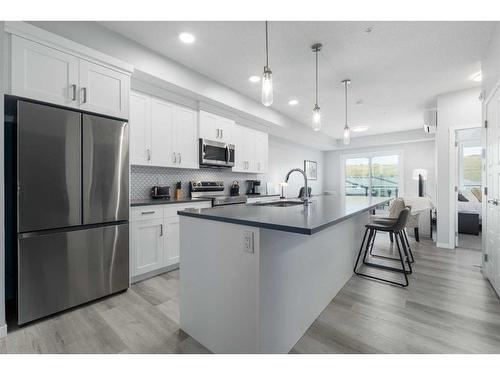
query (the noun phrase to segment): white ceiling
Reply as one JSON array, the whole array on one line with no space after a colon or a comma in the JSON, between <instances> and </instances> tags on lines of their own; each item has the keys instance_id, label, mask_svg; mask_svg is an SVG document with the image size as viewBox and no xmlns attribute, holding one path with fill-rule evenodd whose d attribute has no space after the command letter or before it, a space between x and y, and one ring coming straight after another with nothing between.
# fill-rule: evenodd
<instances>
[{"instance_id":1,"label":"white ceiling","mask_svg":"<svg viewBox=\"0 0 500 375\"><path fill-rule=\"evenodd\" d=\"M371 128L359 136L421 128L424 108L432 106L436 95L447 92L480 85L469 78L480 69L480 60L489 40L494 22L269 22L270 64L275 86L273 108L309 127L314 100L314 55L309 47L315 42L321 42L324 49L320 52L319 103L322 110L322 131L335 138L341 138L345 115L343 86L339 82L345 78L351 78L349 116L351 126L367 125ZM261 74L264 66L264 22L99 22L104 26L260 102L260 84L249 83L248 76ZM189 46L179 41L178 34L183 31L192 32L197 41ZM287 104L290 98L298 98L299 104L293 108ZM370 34L365 31L368 27L374 28ZM355 105L360 100L364 103Z\"/></svg>"}]
</instances>

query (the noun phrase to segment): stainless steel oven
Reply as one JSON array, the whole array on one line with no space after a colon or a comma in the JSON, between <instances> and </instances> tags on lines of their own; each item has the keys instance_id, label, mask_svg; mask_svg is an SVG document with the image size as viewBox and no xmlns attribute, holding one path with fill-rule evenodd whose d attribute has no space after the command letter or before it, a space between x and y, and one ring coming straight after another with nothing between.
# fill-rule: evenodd
<instances>
[{"instance_id":1,"label":"stainless steel oven","mask_svg":"<svg viewBox=\"0 0 500 375\"><path fill-rule=\"evenodd\" d=\"M235 156L235 147L233 144L229 144L200 138L199 141L199 161L200 167L215 167L230 168L234 166Z\"/></svg>"}]
</instances>

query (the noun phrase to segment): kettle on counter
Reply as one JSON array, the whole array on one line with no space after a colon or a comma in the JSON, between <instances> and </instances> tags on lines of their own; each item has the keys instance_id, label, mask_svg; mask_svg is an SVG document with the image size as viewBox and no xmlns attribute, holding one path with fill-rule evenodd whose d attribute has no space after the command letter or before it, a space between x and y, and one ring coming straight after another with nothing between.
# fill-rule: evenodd
<instances>
[{"instance_id":1,"label":"kettle on counter","mask_svg":"<svg viewBox=\"0 0 500 375\"><path fill-rule=\"evenodd\" d=\"M232 184L230 188L230 194L231 196L235 196L239 195L239 191L240 187L239 182L235 180Z\"/></svg>"}]
</instances>

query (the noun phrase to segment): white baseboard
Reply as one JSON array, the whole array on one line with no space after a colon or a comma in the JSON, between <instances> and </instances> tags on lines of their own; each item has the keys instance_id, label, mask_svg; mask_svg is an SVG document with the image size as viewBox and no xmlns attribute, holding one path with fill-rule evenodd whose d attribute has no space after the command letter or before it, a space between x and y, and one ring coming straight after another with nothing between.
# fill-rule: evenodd
<instances>
[{"instance_id":1,"label":"white baseboard","mask_svg":"<svg viewBox=\"0 0 500 375\"><path fill-rule=\"evenodd\" d=\"M455 248L452 244L448 243L436 242L436 247L448 249L453 249Z\"/></svg>"},{"instance_id":2,"label":"white baseboard","mask_svg":"<svg viewBox=\"0 0 500 375\"><path fill-rule=\"evenodd\" d=\"M7 335L7 324L2 325L4 326L0 326L0 338L6 337Z\"/></svg>"}]
</instances>

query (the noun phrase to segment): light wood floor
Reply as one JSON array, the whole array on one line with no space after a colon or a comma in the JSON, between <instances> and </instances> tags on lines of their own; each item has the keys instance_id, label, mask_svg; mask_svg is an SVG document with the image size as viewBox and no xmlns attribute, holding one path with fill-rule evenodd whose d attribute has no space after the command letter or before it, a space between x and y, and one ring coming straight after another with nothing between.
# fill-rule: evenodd
<instances>
[{"instance_id":1,"label":"light wood floor","mask_svg":"<svg viewBox=\"0 0 500 375\"><path fill-rule=\"evenodd\" d=\"M294 347L290 353L500 353L500 301L479 270L481 252L464 249L449 250L437 249L425 238L418 245L412 241L416 261L409 288L404 289L354 276L327 307ZM174 271L133 285L128 291L37 322L11 332L6 339L0 340L0 353L205 353L209 351L178 329L178 272ZM378 246L384 251L390 252L387 239L381 236Z\"/></svg>"}]
</instances>

